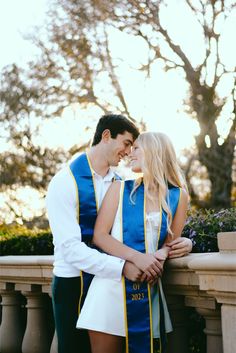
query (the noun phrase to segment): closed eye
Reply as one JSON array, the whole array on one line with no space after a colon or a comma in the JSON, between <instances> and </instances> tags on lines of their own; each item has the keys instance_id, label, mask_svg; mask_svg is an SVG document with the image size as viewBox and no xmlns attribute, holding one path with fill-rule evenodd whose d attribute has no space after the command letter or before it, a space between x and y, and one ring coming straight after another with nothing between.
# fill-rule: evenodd
<instances>
[{"instance_id":1,"label":"closed eye","mask_svg":"<svg viewBox=\"0 0 236 353\"><path fill-rule=\"evenodd\" d=\"M124 142L125 147L130 147L132 145L130 141L125 141L127 142Z\"/></svg>"}]
</instances>

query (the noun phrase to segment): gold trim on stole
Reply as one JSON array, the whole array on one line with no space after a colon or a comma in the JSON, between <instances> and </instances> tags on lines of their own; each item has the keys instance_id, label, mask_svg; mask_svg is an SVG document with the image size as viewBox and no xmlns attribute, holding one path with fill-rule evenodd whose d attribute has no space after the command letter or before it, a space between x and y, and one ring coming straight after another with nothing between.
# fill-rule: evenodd
<instances>
[{"instance_id":1,"label":"gold trim on stole","mask_svg":"<svg viewBox=\"0 0 236 353\"><path fill-rule=\"evenodd\" d=\"M69 166L69 170L74 182L76 190L76 209L77 215L76 217L77 219L79 225L80 219L79 215L80 215L79 196L79 189L74 176ZM90 160L88 156L87 152L85 152L86 157L88 162L92 178L93 185L94 189L96 205L97 213L98 211L98 205L96 189L93 172L93 168L92 168ZM83 272L84 271L80 270L81 284L81 292L79 300L78 309L78 316L80 313L80 307L83 294L83 289L84 285L83 280ZM82 235L81 233L81 237L82 239ZM80 157L79 155L78 159Z\"/></svg>"}]
</instances>

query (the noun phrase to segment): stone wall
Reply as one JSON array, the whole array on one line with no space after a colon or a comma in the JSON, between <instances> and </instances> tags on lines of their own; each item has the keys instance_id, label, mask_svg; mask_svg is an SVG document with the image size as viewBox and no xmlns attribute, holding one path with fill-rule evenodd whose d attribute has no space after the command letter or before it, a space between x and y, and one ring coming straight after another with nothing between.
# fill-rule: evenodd
<instances>
[{"instance_id":1,"label":"stone wall","mask_svg":"<svg viewBox=\"0 0 236 353\"><path fill-rule=\"evenodd\" d=\"M187 307L192 307L205 318L205 332L207 339L207 353L235 353L236 341L236 232L218 233L219 253L213 253L191 254L186 257L170 260L166 263L163 283L174 328L170 336L168 348L168 353L188 353L187 340L187 330L188 322L185 313ZM0 258L0 286L2 302L2 317L0 329L0 353L57 353L57 344L53 321L51 303L51 284L53 256L5 256Z\"/></svg>"}]
</instances>

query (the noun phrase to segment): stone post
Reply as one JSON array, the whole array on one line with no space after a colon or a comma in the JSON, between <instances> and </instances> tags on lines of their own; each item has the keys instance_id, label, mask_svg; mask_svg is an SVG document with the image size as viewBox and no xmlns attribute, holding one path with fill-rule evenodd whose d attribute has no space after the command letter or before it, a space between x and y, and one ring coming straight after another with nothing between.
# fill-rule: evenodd
<instances>
[{"instance_id":1,"label":"stone post","mask_svg":"<svg viewBox=\"0 0 236 353\"><path fill-rule=\"evenodd\" d=\"M236 345L236 232L218 233L218 241L219 253L214 253L210 256L206 254L202 257L201 262L196 259L192 261L189 265L190 268L195 271L199 278L199 287L201 291L205 291L216 298L217 302L222 304L221 309L222 334L223 338L223 353L234 353Z\"/></svg>"},{"instance_id":2,"label":"stone post","mask_svg":"<svg viewBox=\"0 0 236 353\"><path fill-rule=\"evenodd\" d=\"M48 329L48 325L46 312L45 297L47 295L37 291L27 292L29 291L21 293L27 298L27 325L23 341L22 348L22 353L46 353L50 351L50 334Z\"/></svg>"},{"instance_id":3,"label":"stone post","mask_svg":"<svg viewBox=\"0 0 236 353\"><path fill-rule=\"evenodd\" d=\"M21 353L21 348L23 336L23 332L21 312L21 305L22 299L19 293L13 290L1 290L2 301L1 306L2 304L2 323L0 329L0 353Z\"/></svg>"},{"instance_id":4,"label":"stone post","mask_svg":"<svg viewBox=\"0 0 236 353\"><path fill-rule=\"evenodd\" d=\"M235 348L236 326L236 298L234 299L235 303L234 305L223 304L221 309L222 315L222 330L224 338L223 347L224 345L224 353L231 353L235 352Z\"/></svg>"},{"instance_id":5,"label":"stone post","mask_svg":"<svg viewBox=\"0 0 236 353\"><path fill-rule=\"evenodd\" d=\"M221 326L221 314L220 309L216 310L209 309L203 308L196 308L196 310L200 315L204 317L206 325L204 331L206 335L207 339L207 353L223 353L222 335Z\"/></svg>"}]
</instances>

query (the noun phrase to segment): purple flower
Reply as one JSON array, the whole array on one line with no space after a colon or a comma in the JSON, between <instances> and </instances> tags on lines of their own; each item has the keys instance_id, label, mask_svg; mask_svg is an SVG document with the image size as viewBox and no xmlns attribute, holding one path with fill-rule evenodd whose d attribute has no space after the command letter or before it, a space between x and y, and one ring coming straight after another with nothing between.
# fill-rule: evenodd
<instances>
[{"instance_id":1,"label":"purple flower","mask_svg":"<svg viewBox=\"0 0 236 353\"><path fill-rule=\"evenodd\" d=\"M189 235L189 239L193 240L192 239L197 235L197 232L193 230L191 230Z\"/></svg>"}]
</instances>

